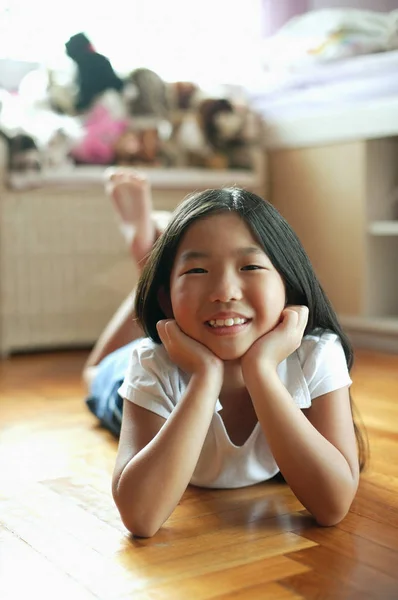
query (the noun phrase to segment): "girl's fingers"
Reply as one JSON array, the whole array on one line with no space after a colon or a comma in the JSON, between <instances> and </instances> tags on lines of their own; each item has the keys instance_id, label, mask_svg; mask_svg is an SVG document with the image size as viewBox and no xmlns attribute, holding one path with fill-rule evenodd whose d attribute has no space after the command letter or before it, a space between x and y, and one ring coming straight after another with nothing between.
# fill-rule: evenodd
<instances>
[{"instance_id":1,"label":"girl's fingers","mask_svg":"<svg viewBox=\"0 0 398 600\"><path fill-rule=\"evenodd\" d=\"M299 315L297 310L295 310L295 307L289 307L283 311L282 318L283 316L281 325L284 330L290 329L294 329L297 327L299 320Z\"/></svg>"},{"instance_id":2,"label":"girl's fingers","mask_svg":"<svg viewBox=\"0 0 398 600\"><path fill-rule=\"evenodd\" d=\"M302 306L300 307L299 316L299 325L300 329L303 333L307 324L309 315L309 310L307 306Z\"/></svg>"},{"instance_id":3,"label":"girl's fingers","mask_svg":"<svg viewBox=\"0 0 398 600\"><path fill-rule=\"evenodd\" d=\"M297 341L300 345L305 330L308 319L309 312L307 306L290 306L283 311L283 317L282 326L284 330L289 336L293 336Z\"/></svg>"},{"instance_id":4,"label":"girl's fingers","mask_svg":"<svg viewBox=\"0 0 398 600\"><path fill-rule=\"evenodd\" d=\"M178 342L179 336L181 342L181 337L182 333L174 319L166 319L168 320L164 320L164 322L165 334L169 342L169 343L174 342Z\"/></svg>"},{"instance_id":5,"label":"girl's fingers","mask_svg":"<svg viewBox=\"0 0 398 600\"><path fill-rule=\"evenodd\" d=\"M167 347L168 343L169 343L169 334L167 330L167 324L172 320L165 319L157 322L156 327L160 338L163 344Z\"/></svg>"},{"instance_id":6,"label":"girl's fingers","mask_svg":"<svg viewBox=\"0 0 398 600\"><path fill-rule=\"evenodd\" d=\"M288 324L292 326L296 326L304 330L307 323L309 314L309 310L307 306L301 305L296 306L290 306L284 310L284 314L288 321Z\"/></svg>"},{"instance_id":7,"label":"girl's fingers","mask_svg":"<svg viewBox=\"0 0 398 600\"><path fill-rule=\"evenodd\" d=\"M178 346L179 345L183 345L186 337L180 329L174 319L162 319L157 324L157 330L162 341L167 348L171 348L170 347L173 343Z\"/></svg>"}]
</instances>

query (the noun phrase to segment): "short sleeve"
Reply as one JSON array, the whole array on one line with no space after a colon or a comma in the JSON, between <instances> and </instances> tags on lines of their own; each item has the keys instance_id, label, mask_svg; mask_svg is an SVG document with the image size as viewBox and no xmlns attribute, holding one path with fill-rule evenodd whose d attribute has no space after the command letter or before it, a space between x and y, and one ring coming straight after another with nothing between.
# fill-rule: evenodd
<instances>
[{"instance_id":1,"label":"short sleeve","mask_svg":"<svg viewBox=\"0 0 398 600\"><path fill-rule=\"evenodd\" d=\"M169 417L175 406L175 399L178 393L178 382L172 379L177 379L173 369L168 368L164 350L161 346L153 347L151 343L147 344L143 340L143 343L133 348L124 380L118 391L120 396L166 419Z\"/></svg>"},{"instance_id":2,"label":"short sleeve","mask_svg":"<svg viewBox=\"0 0 398 600\"><path fill-rule=\"evenodd\" d=\"M311 400L324 394L328 393L346 386L350 386L352 382L350 377L344 352L340 339L336 334L326 332L318 338L310 336L303 343L299 350L300 360L302 366L303 374L307 383Z\"/></svg>"}]
</instances>

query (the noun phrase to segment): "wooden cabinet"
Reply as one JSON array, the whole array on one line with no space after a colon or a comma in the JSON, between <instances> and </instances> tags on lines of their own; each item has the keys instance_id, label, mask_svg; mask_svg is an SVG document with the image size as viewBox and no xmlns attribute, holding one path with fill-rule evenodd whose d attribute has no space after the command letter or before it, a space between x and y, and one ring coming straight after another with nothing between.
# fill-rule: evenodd
<instances>
[{"instance_id":1,"label":"wooden cabinet","mask_svg":"<svg viewBox=\"0 0 398 600\"><path fill-rule=\"evenodd\" d=\"M268 157L270 199L297 232L311 260L319 278L346 329L356 344L384 350L398 351L398 137L392 137L301 148L270 151Z\"/></svg>"}]
</instances>

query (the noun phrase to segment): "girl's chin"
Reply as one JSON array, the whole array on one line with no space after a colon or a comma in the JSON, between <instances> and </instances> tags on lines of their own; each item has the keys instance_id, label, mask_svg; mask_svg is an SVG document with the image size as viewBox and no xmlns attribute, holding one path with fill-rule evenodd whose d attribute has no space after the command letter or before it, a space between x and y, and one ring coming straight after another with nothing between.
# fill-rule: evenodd
<instances>
[{"instance_id":1,"label":"girl's chin","mask_svg":"<svg viewBox=\"0 0 398 600\"><path fill-rule=\"evenodd\" d=\"M239 362L244 355L246 351L233 351L230 349L224 349L214 348L207 346L210 351L214 354L220 359L225 362Z\"/></svg>"}]
</instances>

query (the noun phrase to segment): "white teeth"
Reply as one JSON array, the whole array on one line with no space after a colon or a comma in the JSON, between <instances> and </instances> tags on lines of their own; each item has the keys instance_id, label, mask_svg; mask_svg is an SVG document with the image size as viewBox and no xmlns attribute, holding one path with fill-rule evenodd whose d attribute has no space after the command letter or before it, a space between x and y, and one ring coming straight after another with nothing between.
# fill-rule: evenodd
<instances>
[{"instance_id":1,"label":"white teeth","mask_svg":"<svg viewBox=\"0 0 398 600\"><path fill-rule=\"evenodd\" d=\"M247 321L246 320L242 318L236 317L234 318L228 318L224 320L223 319L211 320L209 322L210 326L215 327L230 327L234 325L243 324Z\"/></svg>"}]
</instances>

